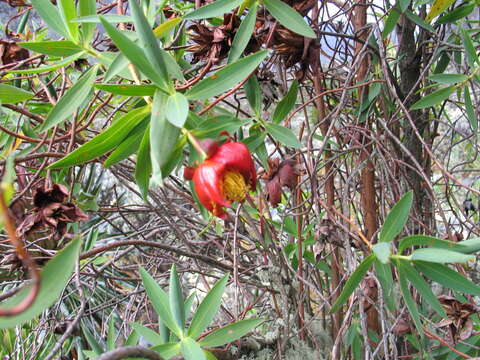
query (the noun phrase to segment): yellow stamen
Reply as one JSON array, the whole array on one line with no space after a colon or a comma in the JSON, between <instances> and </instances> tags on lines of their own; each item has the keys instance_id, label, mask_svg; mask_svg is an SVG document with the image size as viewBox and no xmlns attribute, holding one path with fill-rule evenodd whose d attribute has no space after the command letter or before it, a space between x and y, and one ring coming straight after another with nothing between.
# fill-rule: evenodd
<instances>
[{"instance_id":1,"label":"yellow stamen","mask_svg":"<svg viewBox=\"0 0 480 360\"><path fill-rule=\"evenodd\" d=\"M223 194L228 201L233 202L242 202L245 200L248 189L248 187L243 176L239 171L235 170L229 170L225 172L222 183L222 190Z\"/></svg>"}]
</instances>

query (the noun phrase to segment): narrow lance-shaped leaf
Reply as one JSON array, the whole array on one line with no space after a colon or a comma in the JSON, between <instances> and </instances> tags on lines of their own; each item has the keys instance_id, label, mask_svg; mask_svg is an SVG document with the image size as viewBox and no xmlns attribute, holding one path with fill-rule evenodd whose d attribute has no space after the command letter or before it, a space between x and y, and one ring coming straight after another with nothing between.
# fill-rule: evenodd
<instances>
[{"instance_id":1,"label":"narrow lance-shaped leaf","mask_svg":"<svg viewBox=\"0 0 480 360\"><path fill-rule=\"evenodd\" d=\"M405 225L408 219L408 215L410 211L412 205L413 197L413 192L409 191L398 201L390 211L386 218L379 235L379 242L390 242L401 232Z\"/></svg>"},{"instance_id":2,"label":"narrow lance-shaped leaf","mask_svg":"<svg viewBox=\"0 0 480 360\"><path fill-rule=\"evenodd\" d=\"M114 43L131 63L154 83L160 88L166 91L167 87L166 84L166 80L158 71L154 69L153 65L149 62L145 53L135 42L131 40L112 25L107 22L101 15L100 18L102 24L110 37Z\"/></svg>"},{"instance_id":3,"label":"narrow lance-shaped leaf","mask_svg":"<svg viewBox=\"0 0 480 360\"><path fill-rule=\"evenodd\" d=\"M420 294L433 309L442 317L446 317L446 314L438 299L433 293L430 286L417 271L412 265L406 261L400 260L402 263L402 270L407 278Z\"/></svg>"},{"instance_id":4,"label":"narrow lance-shaped leaf","mask_svg":"<svg viewBox=\"0 0 480 360\"><path fill-rule=\"evenodd\" d=\"M445 265L436 263L426 262L420 261L416 261L415 266L430 279L446 287L459 292L471 294L476 296L480 296L480 287L475 284L471 281L452 269Z\"/></svg>"},{"instance_id":5,"label":"narrow lance-shaped leaf","mask_svg":"<svg viewBox=\"0 0 480 360\"><path fill-rule=\"evenodd\" d=\"M163 185L162 167L168 160L170 155L173 151L180 132L179 128L171 124L166 117L166 107L168 96L160 91L157 91L154 96L152 108L150 131L150 151L152 163L152 183L155 185Z\"/></svg>"},{"instance_id":6,"label":"narrow lance-shaped leaf","mask_svg":"<svg viewBox=\"0 0 480 360\"><path fill-rule=\"evenodd\" d=\"M80 52L65 58L62 60L56 62L49 65L42 66L32 69L10 70L6 72L14 74L36 74L45 72L49 72L69 65L79 58L85 55L85 52Z\"/></svg>"},{"instance_id":7,"label":"narrow lance-shaped leaf","mask_svg":"<svg viewBox=\"0 0 480 360\"><path fill-rule=\"evenodd\" d=\"M464 252L468 250L467 246L463 246L459 243L437 238L425 235L411 235L401 239L398 248L398 253L401 254L408 248L414 246L426 246L436 248L442 248L456 251L460 252Z\"/></svg>"},{"instance_id":8,"label":"narrow lance-shaped leaf","mask_svg":"<svg viewBox=\"0 0 480 360\"><path fill-rule=\"evenodd\" d=\"M67 284L73 272L75 264L79 253L81 242L79 238L73 240L61 250L46 264L41 273L41 282L40 289L32 305L26 310L18 315L10 317L0 317L0 329L5 328L10 328L22 324L35 318L59 299L61 293ZM2 303L2 308L9 308L17 304L29 293L31 286L27 286L14 296Z\"/></svg>"},{"instance_id":9,"label":"narrow lance-shaped leaf","mask_svg":"<svg viewBox=\"0 0 480 360\"><path fill-rule=\"evenodd\" d=\"M226 13L230 12L233 9L241 5L244 0L218 0L203 6L191 12L184 17L184 19L189 20L197 20L210 18L215 17L222 16Z\"/></svg>"},{"instance_id":10,"label":"narrow lance-shaped leaf","mask_svg":"<svg viewBox=\"0 0 480 360\"><path fill-rule=\"evenodd\" d=\"M58 10L50 1L40 0L30 0L32 5L48 26L51 29L63 37L68 38L68 30L65 25L62 19Z\"/></svg>"},{"instance_id":11,"label":"narrow lance-shaped leaf","mask_svg":"<svg viewBox=\"0 0 480 360\"><path fill-rule=\"evenodd\" d=\"M478 130L478 121L475 109L470 95L470 91L468 86L467 84L464 88L465 109L467 116L467 117L472 128L475 132Z\"/></svg>"},{"instance_id":12,"label":"narrow lance-shaped leaf","mask_svg":"<svg viewBox=\"0 0 480 360\"><path fill-rule=\"evenodd\" d=\"M96 0L79 0L78 7L79 7L78 11L80 17L87 16L92 16L96 15ZM88 23L86 22L81 24L82 41L85 45L89 44L93 37L95 31L95 27L96 27L95 23Z\"/></svg>"},{"instance_id":13,"label":"narrow lance-shaped leaf","mask_svg":"<svg viewBox=\"0 0 480 360\"><path fill-rule=\"evenodd\" d=\"M67 56L71 56L80 53L84 51L80 46L69 40L53 40L51 41L31 41L23 42L19 43L20 46L35 52L51 56L60 56L62 57Z\"/></svg>"},{"instance_id":14,"label":"narrow lance-shaped leaf","mask_svg":"<svg viewBox=\"0 0 480 360\"><path fill-rule=\"evenodd\" d=\"M91 92L96 76L98 67L95 66L82 76L71 88L67 90L63 97L56 104L46 118L44 123L39 126L38 130L41 132L45 131L59 124L72 115L87 98L91 95L92 91Z\"/></svg>"},{"instance_id":15,"label":"narrow lance-shaped leaf","mask_svg":"<svg viewBox=\"0 0 480 360\"><path fill-rule=\"evenodd\" d=\"M24 101L33 98L34 94L17 87L6 84L0 84L0 103L7 104L12 104Z\"/></svg>"},{"instance_id":16,"label":"narrow lance-shaped leaf","mask_svg":"<svg viewBox=\"0 0 480 360\"><path fill-rule=\"evenodd\" d=\"M157 41L147 19L146 18L143 12L140 8L136 0L128 0L131 8L132 16L134 20L136 31L138 34L140 42L148 60L153 67L158 73L165 83L165 87L169 87L169 77L165 63L164 64L162 53Z\"/></svg>"},{"instance_id":17,"label":"narrow lance-shaped leaf","mask_svg":"<svg viewBox=\"0 0 480 360\"><path fill-rule=\"evenodd\" d=\"M285 96L278 104L275 109L273 116L273 122L277 124L284 120L288 114L292 111L295 105L297 99L298 91L298 81L294 80L291 85L290 88Z\"/></svg>"},{"instance_id":18,"label":"narrow lance-shaped leaf","mask_svg":"<svg viewBox=\"0 0 480 360\"><path fill-rule=\"evenodd\" d=\"M201 334L204 329L208 326L213 319L219 308L221 303L223 293L225 289L228 278L228 274L227 274L216 283L208 293L199 306L195 314L192 319L190 326L188 330L188 336L194 339L198 338Z\"/></svg>"},{"instance_id":19,"label":"narrow lance-shaped leaf","mask_svg":"<svg viewBox=\"0 0 480 360\"><path fill-rule=\"evenodd\" d=\"M263 319L246 319L248 320L243 320L233 323L221 328L214 331L205 337L199 342L200 346L205 347L216 347L221 346L225 344L230 343L240 338L250 332L256 327L264 321Z\"/></svg>"},{"instance_id":20,"label":"narrow lance-shaped leaf","mask_svg":"<svg viewBox=\"0 0 480 360\"><path fill-rule=\"evenodd\" d=\"M257 77L253 74L247 81L244 85L244 90L248 101L250 105L257 115L258 117L261 111L262 101L262 95L259 83Z\"/></svg>"},{"instance_id":21,"label":"narrow lance-shaped leaf","mask_svg":"<svg viewBox=\"0 0 480 360\"><path fill-rule=\"evenodd\" d=\"M144 120L132 130L122 142L118 146L108 157L103 164L106 168L111 166L127 158L138 150L142 139L148 124L148 121Z\"/></svg>"},{"instance_id":22,"label":"narrow lance-shaped leaf","mask_svg":"<svg viewBox=\"0 0 480 360\"><path fill-rule=\"evenodd\" d=\"M194 340L188 337L184 338L181 342L181 352L184 357L185 360L206 360L206 357L203 351L198 343Z\"/></svg>"},{"instance_id":23,"label":"narrow lance-shaped leaf","mask_svg":"<svg viewBox=\"0 0 480 360\"><path fill-rule=\"evenodd\" d=\"M436 24L440 24L451 23L461 19L463 19L470 15L475 8L475 4L474 2L459 6L453 10L444 15L437 19Z\"/></svg>"},{"instance_id":24,"label":"narrow lance-shaped leaf","mask_svg":"<svg viewBox=\"0 0 480 360\"><path fill-rule=\"evenodd\" d=\"M133 322L129 324L133 327L132 328L136 331L136 333L142 337L153 346L160 345L162 344L162 340L160 335L156 332L138 323Z\"/></svg>"},{"instance_id":25,"label":"narrow lance-shaped leaf","mask_svg":"<svg viewBox=\"0 0 480 360\"><path fill-rule=\"evenodd\" d=\"M418 260L439 263L461 263L469 261L475 259L475 256L471 255L464 254L459 252L448 250L440 248L423 248L414 250L410 257L412 261Z\"/></svg>"},{"instance_id":26,"label":"narrow lance-shaped leaf","mask_svg":"<svg viewBox=\"0 0 480 360\"><path fill-rule=\"evenodd\" d=\"M447 74L441 73L443 74L434 74L428 77L430 79L429 80L437 82L443 84L452 84L466 81L468 79L467 75L461 74Z\"/></svg>"},{"instance_id":27,"label":"narrow lance-shaped leaf","mask_svg":"<svg viewBox=\"0 0 480 360\"><path fill-rule=\"evenodd\" d=\"M422 337L424 336L423 327L420 318L420 314L417 306L410 293L407 280L405 271L401 262L397 262L397 266L398 270L400 287L405 303L409 311L410 315L414 322L418 332Z\"/></svg>"},{"instance_id":28,"label":"narrow lance-shaped leaf","mask_svg":"<svg viewBox=\"0 0 480 360\"><path fill-rule=\"evenodd\" d=\"M432 5L429 12L426 17L424 21L429 22L433 19L439 15L449 7L455 0L435 0Z\"/></svg>"},{"instance_id":29,"label":"narrow lance-shaped leaf","mask_svg":"<svg viewBox=\"0 0 480 360\"><path fill-rule=\"evenodd\" d=\"M73 0L57 0L57 5L60 10L60 14L63 21L68 32L70 39L78 44L79 38L79 32L78 25L70 21L77 17L76 13L75 4Z\"/></svg>"},{"instance_id":30,"label":"narrow lance-shaped leaf","mask_svg":"<svg viewBox=\"0 0 480 360\"><path fill-rule=\"evenodd\" d=\"M348 279L342 291L330 310L330 313L333 313L339 310L341 306L345 303L358 286L363 278L367 272L371 267L375 259L375 254L371 254L363 260L357 268Z\"/></svg>"},{"instance_id":31,"label":"narrow lance-shaped leaf","mask_svg":"<svg viewBox=\"0 0 480 360\"><path fill-rule=\"evenodd\" d=\"M115 121L109 128L63 158L54 163L49 166L50 169L57 169L81 164L94 159L110 151L123 141L128 134L150 113L150 106L145 106L140 108L134 109Z\"/></svg>"},{"instance_id":32,"label":"narrow lance-shaped leaf","mask_svg":"<svg viewBox=\"0 0 480 360\"><path fill-rule=\"evenodd\" d=\"M274 138L281 143L286 146L297 148L301 148L302 145L292 131L284 126L272 123L268 123L265 125L268 133Z\"/></svg>"},{"instance_id":33,"label":"narrow lance-shaped leaf","mask_svg":"<svg viewBox=\"0 0 480 360\"><path fill-rule=\"evenodd\" d=\"M189 105L188 100L182 93L176 92L169 96L167 102L165 111L165 115L170 123L179 128L182 128L187 118L189 110Z\"/></svg>"},{"instance_id":34,"label":"narrow lance-shaped leaf","mask_svg":"<svg viewBox=\"0 0 480 360\"><path fill-rule=\"evenodd\" d=\"M389 310L393 313L395 310L395 303L393 295L393 278L390 264L384 264L376 259L374 263L375 273L381 285L383 292L383 297Z\"/></svg>"},{"instance_id":35,"label":"narrow lance-shaped leaf","mask_svg":"<svg viewBox=\"0 0 480 360\"><path fill-rule=\"evenodd\" d=\"M263 2L270 14L284 26L290 30L296 33L304 36L310 38L315 38L316 34L305 21L300 14L291 7L284 2L280 0L263 0Z\"/></svg>"},{"instance_id":36,"label":"narrow lance-shaped leaf","mask_svg":"<svg viewBox=\"0 0 480 360\"><path fill-rule=\"evenodd\" d=\"M139 188L144 199L146 199L148 194L149 184L152 172L152 169L150 153L150 125L148 125L141 141L138 152L137 157L135 171L135 180Z\"/></svg>"},{"instance_id":37,"label":"narrow lance-shaped leaf","mask_svg":"<svg viewBox=\"0 0 480 360\"><path fill-rule=\"evenodd\" d=\"M465 28L461 28L461 32L463 43L465 50L466 56L468 63L472 68L476 66L480 63L476 50L476 49L473 43L471 36Z\"/></svg>"},{"instance_id":38,"label":"narrow lance-shaped leaf","mask_svg":"<svg viewBox=\"0 0 480 360\"><path fill-rule=\"evenodd\" d=\"M239 59L243 53L247 46L250 40L254 30L257 14L257 3L255 2L249 9L248 13L242 21L236 33L233 41L230 50L227 63L231 63Z\"/></svg>"},{"instance_id":39,"label":"narrow lance-shaped leaf","mask_svg":"<svg viewBox=\"0 0 480 360\"><path fill-rule=\"evenodd\" d=\"M162 320L167 326L177 337L181 338L182 331L177 325L174 319L170 308L169 303L168 295L161 288L150 274L144 269L140 267L140 273L142 280L144 286L148 297L152 304L155 310Z\"/></svg>"},{"instance_id":40,"label":"narrow lance-shaped leaf","mask_svg":"<svg viewBox=\"0 0 480 360\"><path fill-rule=\"evenodd\" d=\"M228 90L230 90L238 83L243 80L255 70L268 55L268 50L264 50L250 55L246 57L242 58L235 62L226 66L212 75L202 80L191 88L186 94L189 99L196 100L203 100L220 94Z\"/></svg>"},{"instance_id":41,"label":"narrow lance-shaped leaf","mask_svg":"<svg viewBox=\"0 0 480 360\"><path fill-rule=\"evenodd\" d=\"M185 325L185 319L184 317L185 313L183 296L178 274L175 265L173 265L170 272L169 296L170 306L173 316L179 328L183 329Z\"/></svg>"},{"instance_id":42,"label":"narrow lance-shaped leaf","mask_svg":"<svg viewBox=\"0 0 480 360\"><path fill-rule=\"evenodd\" d=\"M411 106L411 110L416 110L421 109L439 104L443 101L447 99L455 90L455 86L448 86L450 87L443 88L435 91L425 96Z\"/></svg>"}]
</instances>

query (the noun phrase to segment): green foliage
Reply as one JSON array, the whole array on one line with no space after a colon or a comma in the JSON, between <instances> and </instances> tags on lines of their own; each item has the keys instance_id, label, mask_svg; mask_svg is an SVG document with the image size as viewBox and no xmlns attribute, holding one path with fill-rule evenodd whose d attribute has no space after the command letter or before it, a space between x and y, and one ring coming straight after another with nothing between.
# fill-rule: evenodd
<instances>
[{"instance_id":1,"label":"green foliage","mask_svg":"<svg viewBox=\"0 0 480 360\"><path fill-rule=\"evenodd\" d=\"M187 360L207 359L206 351L201 348L217 347L235 341L250 332L264 321L260 319L250 319L238 321L217 329L199 340L204 330L209 326L220 307L228 278L228 274L219 280L209 291L193 315L189 327L185 326L193 296L184 300L179 277L174 264L170 272L169 295L165 292L145 270L141 267L140 272L148 297L156 311L162 324L161 331L166 332L158 334L139 324L132 324L135 330L149 341L153 349L167 359L180 354ZM177 341L167 342L169 330L177 336Z\"/></svg>"}]
</instances>

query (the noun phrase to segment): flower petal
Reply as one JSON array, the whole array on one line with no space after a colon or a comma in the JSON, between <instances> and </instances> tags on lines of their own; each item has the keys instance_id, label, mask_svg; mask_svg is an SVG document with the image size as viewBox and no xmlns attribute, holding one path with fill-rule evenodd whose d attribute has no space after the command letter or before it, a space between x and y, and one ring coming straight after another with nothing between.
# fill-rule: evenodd
<instances>
[{"instance_id":1,"label":"flower petal","mask_svg":"<svg viewBox=\"0 0 480 360\"><path fill-rule=\"evenodd\" d=\"M222 186L221 182L225 168L225 164L216 162L210 160L206 160L196 169L193 178L194 185L196 194L197 194L200 202L211 212L216 216L218 216L223 213L222 207L230 207L231 205L224 197L222 193Z\"/></svg>"},{"instance_id":2,"label":"flower petal","mask_svg":"<svg viewBox=\"0 0 480 360\"><path fill-rule=\"evenodd\" d=\"M254 163L250 152L245 144L238 142L227 142L220 146L217 151L209 160L212 162L224 164L227 168L238 170L245 178L253 190L255 189L256 183L256 172Z\"/></svg>"}]
</instances>

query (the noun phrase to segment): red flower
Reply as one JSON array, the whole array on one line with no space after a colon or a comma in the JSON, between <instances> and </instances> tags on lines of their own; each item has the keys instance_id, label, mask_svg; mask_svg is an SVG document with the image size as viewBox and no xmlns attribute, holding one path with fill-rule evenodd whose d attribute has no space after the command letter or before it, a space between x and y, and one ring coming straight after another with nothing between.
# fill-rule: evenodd
<instances>
[{"instance_id":1,"label":"red flower","mask_svg":"<svg viewBox=\"0 0 480 360\"><path fill-rule=\"evenodd\" d=\"M240 202L244 202L248 190L255 189L256 183L256 171L252 157L246 145L239 142L227 142L219 146L211 146L211 139L207 151L207 157L196 169L189 168L185 168L185 177L189 180L193 179L195 191L201 203L215 216L222 218L226 218L224 207L231 207L231 203L235 201Z\"/></svg>"}]
</instances>

